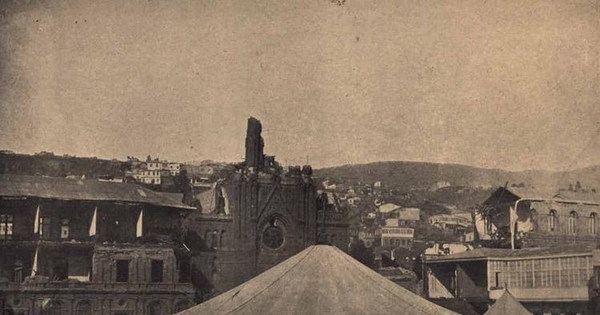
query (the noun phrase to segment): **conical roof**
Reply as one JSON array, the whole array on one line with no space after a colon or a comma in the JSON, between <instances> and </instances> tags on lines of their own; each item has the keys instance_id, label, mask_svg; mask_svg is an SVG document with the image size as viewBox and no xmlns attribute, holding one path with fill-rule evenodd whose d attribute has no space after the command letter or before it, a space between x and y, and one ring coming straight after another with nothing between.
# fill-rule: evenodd
<instances>
[{"instance_id":1,"label":"conical roof","mask_svg":"<svg viewBox=\"0 0 600 315\"><path fill-rule=\"evenodd\" d=\"M533 315L523 306L510 294L507 289L503 294L488 310L484 315Z\"/></svg>"},{"instance_id":2,"label":"conical roof","mask_svg":"<svg viewBox=\"0 0 600 315\"><path fill-rule=\"evenodd\" d=\"M395 315L404 314L435 315L456 314L422 298L388 280L333 246L317 245L308 248L245 283L202 304L179 313L183 315L234 314L278 314L328 314L332 315L343 314L368 314Z\"/></svg>"}]
</instances>

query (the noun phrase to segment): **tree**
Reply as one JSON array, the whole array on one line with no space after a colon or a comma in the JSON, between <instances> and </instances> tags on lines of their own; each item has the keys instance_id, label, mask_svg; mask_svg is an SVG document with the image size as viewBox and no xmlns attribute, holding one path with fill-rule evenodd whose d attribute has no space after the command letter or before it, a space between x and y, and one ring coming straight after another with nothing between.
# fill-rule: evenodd
<instances>
[{"instance_id":1,"label":"tree","mask_svg":"<svg viewBox=\"0 0 600 315\"><path fill-rule=\"evenodd\" d=\"M349 253L351 257L352 257L363 264L374 270L375 266L374 254L372 248L367 248L362 239L357 241L353 241L350 245Z\"/></svg>"},{"instance_id":2,"label":"tree","mask_svg":"<svg viewBox=\"0 0 600 315\"><path fill-rule=\"evenodd\" d=\"M575 191L578 191L582 189L582 185L581 185L580 181L577 181L575 185Z\"/></svg>"}]
</instances>

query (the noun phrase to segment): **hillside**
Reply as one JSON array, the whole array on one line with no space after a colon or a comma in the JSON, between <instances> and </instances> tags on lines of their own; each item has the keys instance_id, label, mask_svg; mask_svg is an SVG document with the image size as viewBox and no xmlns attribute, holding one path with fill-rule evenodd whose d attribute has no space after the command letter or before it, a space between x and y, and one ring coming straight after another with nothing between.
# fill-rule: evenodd
<instances>
[{"instance_id":1,"label":"hillside","mask_svg":"<svg viewBox=\"0 0 600 315\"><path fill-rule=\"evenodd\" d=\"M126 169L125 162L114 160L104 160L95 158L64 156L57 156L50 153L41 153L34 155L0 153L0 174L38 175L47 176L63 177L71 175L76 176L85 176L89 178L95 178L104 177L108 178L117 177L123 177Z\"/></svg>"},{"instance_id":2,"label":"hillside","mask_svg":"<svg viewBox=\"0 0 600 315\"><path fill-rule=\"evenodd\" d=\"M564 172L555 172L539 170L531 170L516 172L494 169L487 169L455 164L445 164L418 162L391 161L365 164L349 165L319 169L315 171L315 177L322 178L330 178L333 182L356 183L372 183L379 180L386 186L402 190L427 189L439 182L447 182L453 186L480 187L487 188L501 186L508 182L512 184L523 184L527 186L565 188L579 180L584 188L600 188L600 166L595 166Z\"/></svg>"}]
</instances>

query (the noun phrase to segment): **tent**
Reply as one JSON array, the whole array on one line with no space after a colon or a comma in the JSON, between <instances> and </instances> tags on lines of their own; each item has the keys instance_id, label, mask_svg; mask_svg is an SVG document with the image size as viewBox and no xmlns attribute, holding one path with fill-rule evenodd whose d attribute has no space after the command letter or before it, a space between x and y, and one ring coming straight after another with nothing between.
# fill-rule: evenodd
<instances>
[{"instance_id":1,"label":"tent","mask_svg":"<svg viewBox=\"0 0 600 315\"><path fill-rule=\"evenodd\" d=\"M484 315L532 315L531 311L530 313L524 306L522 306L506 289L503 294L488 310Z\"/></svg>"},{"instance_id":2,"label":"tent","mask_svg":"<svg viewBox=\"0 0 600 315\"><path fill-rule=\"evenodd\" d=\"M334 315L341 314L363 314L400 315L405 314L434 315L457 314L424 299L397 285L365 266L335 247L324 245L314 245L304 250L254 278L202 304L178 313L182 315L235 314L305 314L309 315L326 314Z\"/></svg>"}]
</instances>

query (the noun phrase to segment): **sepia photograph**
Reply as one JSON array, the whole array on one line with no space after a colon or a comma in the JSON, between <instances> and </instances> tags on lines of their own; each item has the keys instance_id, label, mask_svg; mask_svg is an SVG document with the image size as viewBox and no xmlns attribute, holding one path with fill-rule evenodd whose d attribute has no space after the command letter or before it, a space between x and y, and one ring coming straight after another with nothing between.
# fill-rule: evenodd
<instances>
[{"instance_id":1,"label":"sepia photograph","mask_svg":"<svg viewBox=\"0 0 600 315\"><path fill-rule=\"evenodd\" d=\"M600 0L295 0L0 0L0 315L600 315Z\"/></svg>"}]
</instances>

